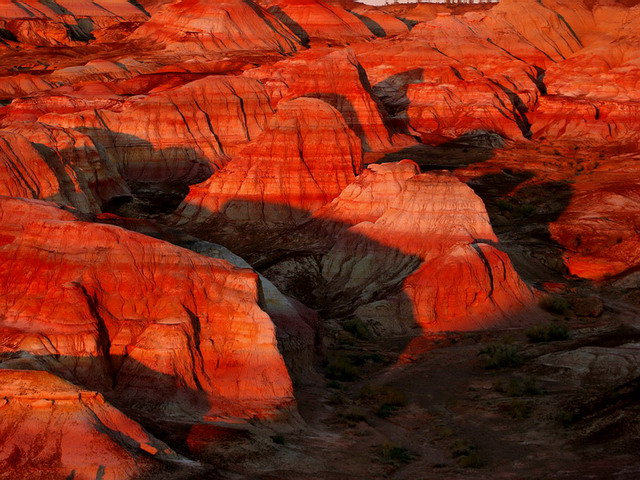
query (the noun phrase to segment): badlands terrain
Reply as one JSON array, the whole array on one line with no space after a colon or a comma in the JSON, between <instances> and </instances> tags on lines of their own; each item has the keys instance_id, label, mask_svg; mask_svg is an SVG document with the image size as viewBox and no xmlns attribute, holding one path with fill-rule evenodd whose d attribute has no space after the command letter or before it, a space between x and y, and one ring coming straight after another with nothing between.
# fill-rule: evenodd
<instances>
[{"instance_id":1,"label":"badlands terrain","mask_svg":"<svg viewBox=\"0 0 640 480\"><path fill-rule=\"evenodd\" d=\"M375 7L344 0L0 0L0 480L226 479L230 480L625 479L640 479L640 236L640 7L635 0L511 0L479 5L403 4Z\"/></svg>"}]
</instances>

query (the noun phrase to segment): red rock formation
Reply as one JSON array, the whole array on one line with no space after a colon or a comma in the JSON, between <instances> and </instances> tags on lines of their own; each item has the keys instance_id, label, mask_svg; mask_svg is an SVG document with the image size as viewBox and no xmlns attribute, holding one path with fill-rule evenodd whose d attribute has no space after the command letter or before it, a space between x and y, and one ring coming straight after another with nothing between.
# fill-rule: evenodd
<instances>
[{"instance_id":1,"label":"red rock formation","mask_svg":"<svg viewBox=\"0 0 640 480\"><path fill-rule=\"evenodd\" d=\"M108 225L81 222L73 214L45 202L0 198L0 219L2 226L0 253L0 290L5 301L1 305L2 353L21 352L45 368L88 388L99 390L122 405L135 405L138 411L198 421L204 416L215 418L230 416L244 418L272 416L292 402L291 382L276 342L274 325L268 315L259 307L258 278L254 272L233 267L225 261L211 259L151 238Z\"/></svg>"},{"instance_id":2,"label":"red rock formation","mask_svg":"<svg viewBox=\"0 0 640 480\"><path fill-rule=\"evenodd\" d=\"M470 189L447 172L420 174L417 165L409 160L395 164L372 165L335 200L315 213L313 219L301 228L306 244L329 242L330 246L316 267L320 273L319 285L314 291L318 303L335 315L354 313L379 333L396 333L417 324L425 331L474 330L523 321L521 314L535 306L535 297L519 278L506 255L490 244L497 241L482 202ZM269 268L266 275L286 291L295 291L295 285L302 277L313 278L312 273L305 270L304 261L293 262L285 261Z\"/></svg>"},{"instance_id":3,"label":"red rock formation","mask_svg":"<svg viewBox=\"0 0 640 480\"><path fill-rule=\"evenodd\" d=\"M372 39L374 34L355 16L347 11L339 5L321 0L268 0L263 3L270 5L269 10L295 33L303 42L348 44L352 42Z\"/></svg>"},{"instance_id":4,"label":"red rock formation","mask_svg":"<svg viewBox=\"0 0 640 480\"><path fill-rule=\"evenodd\" d=\"M116 110L89 111L66 115L50 114L40 117L41 122L84 131L98 144L104 148L110 160L117 165L125 178L145 182L190 182L201 181L226 163L228 156L237 153L245 144L254 139L262 132L272 112L266 92L261 84L255 80L241 77L219 77L211 76L190 83L181 87L129 101Z\"/></svg>"},{"instance_id":5,"label":"red rock formation","mask_svg":"<svg viewBox=\"0 0 640 480\"><path fill-rule=\"evenodd\" d=\"M408 136L395 134L390 131L389 119L382 105L372 94L368 79L352 50L345 49L324 55L321 49L319 59L317 50L312 50L293 59L248 71L246 75L258 79L266 85L272 98L286 101L301 97L319 98L339 110L347 124L361 140L365 151L386 151L415 144Z\"/></svg>"},{"instance_id":6,"label":"red rock formation","mask_svg":"<svg viewBox=\"0 0 640 480\"><path fill-rule=\"evenodd\" d=\"M9 132L0 132L0 194L4 195L31 198L38 198L49 199L53 201L65 201L58 187L58 180L54 173L34 146L23 137Z\"/></svg>"},{"instance_id":7,"label":"red rock formation","mask_svg":"<svg viewBox=\"0 0 640 480\"><path fill-rule=\"evenodd\" d=\"M621 155L602 161L603 165L586 175L579 176L572 186L574 190L570 203L559 218L549 228L553 239L566 249L564 260L570 273L580 277L598 281L624 273L638 267L640 263L640 240L637 233L640 229L640 189L635 180L638 174L636 155Z\"/></svg>"},{"instance_id":8,"label":"red rock formation","mask_svg":"<svg viewBox=\"0 0 640 480\"><path fill-rule=\"evenodd\" d=\"M116 166L111 162L88 136L73 130L54 127L36 123L18 123L7 128L20 135L3 132L5 150L0 156L2 162L7 166L2 178L7 185L22 185L18 190L12 187L5 190L5 194L15 196L48 200L72 206L84 212L99 212L103 204L115 197L131 195L129 188L120 175Z\"/></svg>"},{"instance_id":9,"label":"red rock formation","mask_svg":"<svg viewBox=\"0 0 640 480\"><path fill-rule=\"evenodd\" d=\"M638 143L637 122L638 107L635 100L640 94L640 67L637 60L640 50L639 23L637 15L640 7L630 9L612 5L596 7L581 27L586 47L563 61L549 67L545 76L549 97L545 99L532 117L533 129L537 137L550 139L577 140L592 143Z\"/></svg>"},{"instance_id":10,"label":"red rock formation","mask_svg":"<svg viewBox=\"0 0 640 480\"><path fill-rule=\"evenodd\" d=\"M26 74L17 74L19 75L3 76L0 85L0 97L8 99L31 94L36 92L48 90L53 87L51 83L37 76Z\"/></svg>"},{"instance_id":11,"label":"red rock formation","mask_svg":"<svg viewBox=\"0 0 640 480\"><path fill-rule=\"evenodd\" d=\"M529 137L529 122L526 114L535 107L539 94L538 70L493 43L491 37L492 31L483 26L479 19L470 15L462 16L438 16L435 20L418 24L409 34L377 45L359 45L356 49L357 57L374 85L373 90L381 99L391 114L399 120L408 120L411 128L426 137L434 134L456 137L475 129L494 130L512 138ZM546 57L530 44L524 44L531 56ZM511 34L517 46L522 43L519 35L512 30Z\"/></svg>"},{"instance_id":12,"label":"red rock formation","mask_svg":"<svg viewBox=\"0 0 640 480\"><path fill-rule=\"evenodd\" d=\"M206 238L220 238L226 228L233 230L243 225L295 225L305 220L309 214L335 198L362 170L362 153L358 139L347 127L340 113L323 101L310 98L300 98L279 105L278 112L262 135L249 145L224 168L200 185L193 186L177 213L179 223L189 230L196 231ZM234 247L256 238L234 239Z\"/></svg>"},{"instance_id":13,"label":"red rock formation","mask_svg":"<svg viewBox=\"0 0 640 480\"><path fill-rule=\"evenodd\" d=\"M67 67L59 69L52 73L48 78L52 81L59 85L64 84L72 84L82 82L89 82L93 81L106 82L118 79L128 79L138 75L154 71L156 66L152 63L140 62L130 58L125 58L116 63L106 60L91 60L84 65Z\"/></svg>"},{"instance_id":14,"label":"red rock formation","mask_svg":"<svg viewBox=\"0 0 640 480\"><path fill-rule=\"evenodd\" d=\"M0 130L0 194L4 195L48 200L73 206L84 212L100 212L101 205L116 196L129 195L130 191L113 165L101 157L92 141L86 136L76 132L36 124L14 128L19 134Z\"/></svg>"},{"instance_id":15,"label":"red rock formation","mask_svg":"<svg viewBox=\"0 0 640 480\"><path fill-rule=\"evenodd\" d=\"M409 85L406 93L409 104L407 111L410 126L413 130L426 134L427 139L434 134L454 139L475 130L493 131L507 138L519 139L530 136L530 126L526 114L528 109L509 89L498 84L479 73L473 68L452 68L442 71L436 76L428 76L423 83Z\"/></svg>"},{"instance_id":16,"label":"red rock formation","mask_svg":"<svg viewBox=\"0 0 640 480\"><path fill-rule=\"evenodd\" d=\"M93 38L92 34L93 28L102 28L119 24L123 22L140 22L147 19L147 15L133 4L124 0L100 0L96 1L84 0L41 2L37 0L25 0L18 3L4 0L0 4L1 17L0 28L4 28L13 35L17 42L31 46L44 46L71 45L87 41Z\"/></svg>"},{"instance_id":17,"label":"red rock formation","mask_svg":"<svg viewBox=\"0 0 640 480\"><path fill-rule=\"evenodd\" d=\"M518 58L544 68L548 63L541 57L540 53L554 61L562 60L584 47L572 27L567 22L554 8L554 0L545 2L534 0L503 0L486 13L486 20L484 14L475 14L478 21L483 23L491 32L491 40Z\"/></svg>"},{"instance_id":18,"label":"red rock formation","mask_svg":"<svg viewBox=\"0 0 640 480\"><path fill-rule=\"evenodd\" d=\"M176 0L153 10L152 18L133 33L131 39L148 41L161 46L166 50L187 53L195 51L208 52L221 52L251 50L256 51L272 51L282 53L295 52L299 43L295 35L276 18L252 0L229 0L210 2L203 0Z\"/></svg>"},{"instance_id":19,"label":"red rock formation","mask_svg":"<svg viewBox=\"0 0 640 480\"><path fill-rule=\"evenodd\" d=\"M88 480L97 478L112 479L133 479L142 474L163 468L161 462L176 460L186 462L163 443L147 433L142 427L105 401L104 397L96 392L84 390L47 372L21 369L15 370L5 368L0 369L0 430L3 434L0 446L0 478L70 478Z\"/></svg>"}]
</instances>

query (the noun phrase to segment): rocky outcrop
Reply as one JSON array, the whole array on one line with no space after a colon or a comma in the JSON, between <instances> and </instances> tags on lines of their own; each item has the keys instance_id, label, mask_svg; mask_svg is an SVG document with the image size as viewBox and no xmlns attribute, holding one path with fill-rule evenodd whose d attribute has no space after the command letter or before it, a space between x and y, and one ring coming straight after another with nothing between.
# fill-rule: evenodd
<instances>
[{"instance_id":1,"label":"rocky outcrop","mask_svg":"<svg viewBox=\"0 0 640 480\"><path fill-rule=\"evenodd\" d=\"M131 36L131 40L142 40L170 51L189 53L196 51L203 52L262 51L282 53L295 52L300 44L297 37L275 17L252 0L228 0L213 2L202 0L176 0L153 10L152 18L136 30Z\"/></svg>"},{"instance_id":2,"label":"rocky outcrop","mask_svg":"<svg viewBox=\"0 0 640 480\"><path fill-rule=\"evenodd\" d=\"M289 228L303 222L314 211L331 201L359 174L362 168L362 151L358 140L345 123L341 114L325 102L310 98L301 98L279 104L279 110L264 132L250 144L228 164L204 183L191 187L190 192L176 214L176 223L203 238L224 242L233 237L234 252L243 253L242 246L257 240L256 233L248 234L252 230L260 231L261 240L267 240L275 227ZM245 231L244 235L238 235L239 231Z\"/></svg>"},{"instance_id":3,"label":"rocky outcrop","mask_svg":"<svg viewBox=\"0 0 640 480\"><path fill-rule=\"evenodd\" d=\"M108 403L100 393L82 389L47 372L22 369L12 369L0 368L0 430L2 437L0 448L0 478L73 478L83 480L99 478L110 479L132 479L149 472L162 470L164 462L189 463L165 444L149 434L138 424Z\"/></svg>"},{"instance_id":4,"label":"rocky outcrop","mask_svg":"<svg viewBox=\"0 0 640 480\"><path fill-rule=\"evenodd\" d=\"M544 79L550 96L542 102L532 118L534 135L539 138L586 142L593 144L618 143L639 143L637 123L638 106L635 100L640 93L638 55L640 51L638 31L640 24L636 12L640 11L640 7L628 8L612 5L595 7L590 14L590 21L583 27L586 46L575 54L548 68Z\"/></svg>"},{"instance_id":5,"label":"rocky outcrop","mask_svg":"<svg viewBox=\"0 0 640 480\"><path fill-rule=\"evenodd\" d=\"M28 357L39 369L48 370L87 388L101 392L117 405L134 406L141 415L166 416L192 422L204 419L273 417L293 403L291 381L276 342L275 328L270 317L261 309L257 274L249 270L235 268L225 261L208 258L158 240L112 226L82 222L69 212L46 203L5 197L0 200L0 219L2 226L0 253L0 288L3 298L0 326L3 340L1 350L4 357Z\"/></svg>"}]
</instances>

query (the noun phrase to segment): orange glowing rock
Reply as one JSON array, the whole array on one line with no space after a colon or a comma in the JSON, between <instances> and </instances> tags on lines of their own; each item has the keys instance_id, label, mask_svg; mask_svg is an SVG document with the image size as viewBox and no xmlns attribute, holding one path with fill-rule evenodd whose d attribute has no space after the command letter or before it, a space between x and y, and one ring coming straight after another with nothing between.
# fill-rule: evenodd
<instances>
[{"instance_id":1,"label":"orange glowing rock","mask_svg":"<svg viewBox=\"0 0 640 480\"><path fill-rule=\"evenodd\" d=\"M338 110L347 124L361 140L365 151L384 151L416 144L409 136L395 134L390 131L389 119L382 105L372 94L368 79L352 50L345 49L324 55L321 49L319 59L316 50L312 49L306 54L301 54L290 60L285 60L274 64L249 71L245 75L258 79L266 85L272 97L285 101L301 97L317 98L323 100Z\"/></svg>"},{"instance_id":2,"label":"orange glowing rock","mask_svg":"<svg viewBox=\"0 0 640 480\"><path fill-rule=\"evenodd\" d=\"M72 478L86 480L98 477L108 479L131 479L150 471L161 469L164 463L175 461L184 464L189 462L175 453L163 443L146 432L141 426L105 401L101 394L82 389L47 372L30 370L0 369L0 429L3 433L0 449L0 467L5 478Z\"/></svg>"},{"instance_id":3,"label":"orange glowing rock","mask_svg":"<svg viewBox=\"0 0 640 480\"><path fill-rule=\"evenodd\" d=\"M342 116L337 110L321 100L310 98L299 98L280 104L276 115L262 135L249 145L226 166L204 183L194 186L177 212L178 220L186 229L200 232L205 238L220 238L225 229L234 229L241 225L295 225L305 220L309 214L332 200L359 174L362 168L362 153L359 140L346 125ZM247 239L234 239L234 247Z\"/></svg>"},{"instance_id":4,"label":"orange glowing rock","mask_svg":"<svg viewBox=\"0 0 640 480\"><path fill-rule=\"evenodd\" d=\"M266 91L258 81L242 77L209 76L182 86L128 101L114 110L90 111L73 114L45 114L39 120L47 124L82 130L104 149L110 161L117 165L125 178L141 181L183 181L192 182L201 181L226 163L228 156L235 154L246 144L260 135L273 113Z\"/></svg>"},{"instance_id":5,"label":"orange glowing rock","mask_svg":"<svg viewBox=\"0 0 640 480\"><path fill-rule=\"evenodd\" d=\"M52 86L52 83L45 80L40 77L27 74L16 74L18 75L7 76L3 76L0 85L0 95L4 98L13 98L31 94L36 92L49 90Z\"/></svg>"},{"instance_id":6,"label":"orange glowing rock","mask_svg":"<svg viewBox=\"0 0 640 480\"><path fill-rule=\"evenodd\" d=\"M539 70L495 44L491 39L492 31L482 24L481 17L438 16L435 20L418 24L406 35L384 42L354 46L358 59L370 78L374 92L383 102L388 111L399 120L408 120L410 129L427 137L434 134L449 137L456 137L476 129L497 131L506 136L516 139L530 136L527 113L534 109L540 94ZM533 45L525 44L532 55L544 56ZM510 33L519 46L522 38L515 32Z\"/></svg>"},{"instance_id":7,"label":"orange glowing rock","mask_svg":"<svg viewBox=\"0 0 640 480\"><path fill-rule=\"evenodd\" d=\"M75 45L93 38L92 33L94 29L104 28L126 22L140 22L146 20L147 16L144 11L126 0L61 0L57 2L43 3L37 0L23 0L19 4L6 0L0 0L0 25L14 36L17 47L32 46L46 46Z\"/></svg>"},{"instance_id":8,"label":"orange glowing rock","mask_svg":"<svg viewBox=\"0 0 640 480\"><path fill-rule=\"evenodd\" d=\"M575 20L584 44L584 48L547 69L545 80L550 96L541 100L540 105L532 116L533 129L535 138L558 139L596 144L625 143L637 143L639 139L638 128L638 118L639 108L636 100L640 94L640 66L637 59L640 54L640 21L638 16L640 5L630 8L613 4L594 6L592 10Z\"/></svg>"},{"instance_id":9,"label":"orange glowing rock","mask_svg":"<svg viewBox=\"0 0 640 480\"><path fill-rule=\"evenodd\" d=\"M326 2L322 0L269 0L263 3L270 5L269 10L295 33L304 42L329 42L341 44L372 39L374 35L357 17L334 2Z\"/></svg>"},{"instance_id":10,"label":"orange glowing rock","mask_svg":"<svg viewBox=\"0 0 640 480\"><path fill-rule=\"evenodd\" d=\"M281 53L295 52L300 44L298 38L275 17L252 0L227 0L212 2L205 0L176 0L152 10L152 18L136 30L130 38L134 40L143 40L162 47L167 50L188 53L195 51L208 52L221 52L251 50L256 51L271 51Z\"/></svg>"},{"instance_id":11,"label":"orange glowing rock","mask_svg":"<svg viewBox=\"0 0 640 480\"><path fill-rule=\"evenodd\" d=\"M93 212L100 211L101 205L115 196L128 195L130 191L113 165L103 161L91 139L81 133L37 124L14 127L15 133L0 130L0 194L4 195L47 200L73 206L84 212Z\"/></svg>"},{"instance_id":12,"label":"orange glowing rock","mask_svg":"<svg viewBox=\"0 0 640 480\"><path fill-rule=\"evenodd\" d=\"M293 401L291 381L277 344L275 328L270 317L259 306L258 275L250 270L237 268L224 261L209 258L155 239L108 225L85 223L68 211L43 202L0 197L2 232L0 244L0 288L3 298L0 326L4 340L0 349L3 353L20 352L41 368L103 393L123 405L135 405L139 411L196 421L204 418L275 416L280 408L288 408Z\"/></svg>"},{"instance_id":13,"label":"orange glowing rock","mask_svg":"<svg viewBox=\"0 0 640 480\"><path fill-rule=\"evenodd\" d=\"M574 185L575 191L568 206L557 220L550 224L549 228L552 238L566 249L564 260L570 273L580 277L598 281L624 273L638 267L640 263L640 239L637 233L640 229L640 190L635 179L638 173L635 164L636 159L630 160L622 156L617 159L617 164L603 172L598 172L597 179L579 178Z\"/></svg>"},{"instance_id":14,"label":"orange glowing rock","mask_svg":"<svg viewBox=\"0 0 640 480\"><path fill-rule=\"evenodd\" d=\"M408 25L403 21L378 9L361 4L349 10L353 14L357 16L377 37L390 37L399 35L409 31Z\"/></svg>"},{"instance_id":15,"label":"orange glowing rock","mask_svg":"<svg viewBox=\"0 0 640 480\"><path fill-rule=\"evenodd\" d=\"M320 285L314 290L316 302L336 314L354 313L379 334L402 333L417 325L424 331L473 330L523 322L522 313L535 308L535 295L519 278L506 255L492 246L497 241L482 202L471 189L447 172L420 174L416 163L406 160L396 164L371 165L331 203L316 212L313 219L301 228L307 246L323 242L329 246L316 267L320 273ZM268 268L266 275L287 291L295 291L295 285L303 277L312 275L300 260L297 266L286 261Z\"/></svg>"}]
</instances>

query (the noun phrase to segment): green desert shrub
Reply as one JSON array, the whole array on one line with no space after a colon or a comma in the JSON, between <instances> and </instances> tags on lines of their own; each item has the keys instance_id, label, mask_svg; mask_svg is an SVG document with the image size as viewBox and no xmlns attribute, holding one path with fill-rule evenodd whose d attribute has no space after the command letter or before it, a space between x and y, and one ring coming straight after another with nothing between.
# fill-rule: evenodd
<instances>
[{"instance_id":1,"label":"green desert shrub","mask_svg":"<svg viewBox=\"0 0 640 480\"><path fill-rule=\"evenodd\" d=\"M481 453L480 449L476 446L464 440L458 439L451 444L450 448L452 456L457 459L458 464L465 468L480 468L487 464Z\"/></svg>"},{"instance_id":2,"label":"green desert shrub","mask_svg":"<svg viewBox=\"0 0 640 480\"><path fill-rule=\"evenodd\" d=\"M494 390L510 397L517 397L538 395L543 393L542 389L537 384L535 378L530 376L526 377L512 377L505 381L501 379L497 380L494 384Z\"/></svg>"},{"instance_id":3,"label":"green desert shrub","mask_svg":"<svg viewBox=\"0 0 640 480\"><path fill-rule=\"evenodd\" d=\"M526 331L526 336L530 342L535 343L558 341L566 340L570 338L569 329L564 325L552 323L553 324L535 326Z\"/></svg>"},{"instance_id":4,"label":"green desert shrub","mask_svg":"<svg viewBox=\"0 0 640 480\"><path fill-rule=\"evenodd\" d=\"M359 319L353 318L345 321L342 325L343 329L348 332L356 338L362 340L367 340L371 338L371 333L368 325Z\"/></svg>"},{"instance_id":5,"label":"green desert shrub","mask_svg":"<svg viewBox=\"0 0 640 480\"><path fill-rule=\"evenodd\" d=\"M561 297L549 295L540 300L539 305L543 310L556 314L561 315L565 314L569 311L570 307L568 301Z\"/></svg>"},{"instance_id":6,"label":"green desert shrub","mask_svg":"<svg viewBox=\"0 0 640 480\"><path fill-rule=\"evenodd\" d=\"M487 356L484 367L488 369L513 368L519 367L524 363L524 359L518 350L514 345L501 343L497 343L488 346L479 352L481 354Z\"/></svg>"},{"instance_id":7,"label":"green desert shrub","mask_svg":"<svg viewBox=\"0 0 640 480\"><path fill-rule=\"evenodd\" d=\"M328 360L325 370L326 375L330 380L343 381L353 381L359 378L359 371L358 367L354 365L348 357L344 356L334 356Z\"/></svg>"},{"instance_id":8,"label":"green desert shrub","mask_svg":"<svg viewBox=\"0 0 640 480\"><path fill-rule=\"evenodd\" d=\"M506 405L506 410L509 415L514 419L521 420L529 418L531 416L532 408L531 404L526 401L518 399L514 399Z\"/></svg>"},{"instance_id":9,"label":"green desert shrub","mask_svg":"<svg viewBox=\"0 0 640 480\"><path fill-rule=\"evenodd\" d=\"M406 448L402 446L392 443L384 443L380 449L380 459L383 463L399 465L400 464L406 464L411 462L416 459L416 455Z\"/></svg>"}]
</instances>

